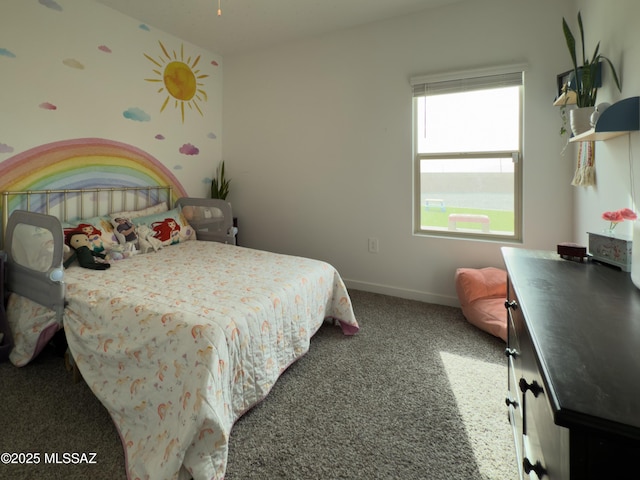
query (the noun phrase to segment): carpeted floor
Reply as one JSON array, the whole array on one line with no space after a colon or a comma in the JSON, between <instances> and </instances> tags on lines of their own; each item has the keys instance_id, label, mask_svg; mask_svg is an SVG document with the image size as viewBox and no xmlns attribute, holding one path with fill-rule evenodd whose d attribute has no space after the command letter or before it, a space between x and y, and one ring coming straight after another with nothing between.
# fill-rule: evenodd
<instances>
[{"instance_id":1,"label":"carpeted floor","mask_svg":"<svg viewBox=\"0 0 640 480\"><path fill-rule=\"evenodd\" d=\"M476 329L465 321L459 309L352 290L351 295L361 330L355 337L344 337L339 329L325 324L312 341L310 352L286 371L267 398L238 420L231 435L227 480L280 479L386 479L509 480L518 478L514 449L504 401L506 389L505 343ZM0 465L1 479L126 479L121 443L108 414L83 382L73 384L61 360L48 351L30 365L19 370L8 363L0 363L0 452L40 453L41 463L26 465ZM96 452L95 464L84 465L43 464L44 453Z\"/></svg>"}]
</instances>

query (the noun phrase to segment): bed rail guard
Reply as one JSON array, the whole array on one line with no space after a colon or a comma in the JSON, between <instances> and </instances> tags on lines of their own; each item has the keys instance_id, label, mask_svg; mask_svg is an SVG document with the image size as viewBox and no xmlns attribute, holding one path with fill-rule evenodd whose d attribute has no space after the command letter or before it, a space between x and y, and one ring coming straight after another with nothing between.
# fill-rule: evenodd
<instances>
[{"instance_id":1,"label":"bed rail guard","mask_svg":"<svg viewBox=\"0 0 640 480\"><path fill-rule=\"evenodd\" d=\"M176 201L176 206L180 207L183 214L189 223L196 230L196 238L200 240L213 241L236 245L236 236L237 230L233 224L233 217L231 204L225 200L204 198L182 197Z\"/></svg>"},{"instance_id":2,"label":"bed rail guard","mask_svg":"<svg viewBox=\"0 0 640 480\"><path fill-rule=\"evenodd\" d=\"M5 237L7 261L7 289L32 300L37 303L53 310L61 318L63 313L65 288L63 280L64 275L63 266L63 247L64 243L62 226L59 220L52 216L28 211L16 210L10 216L7 224Z\"/></svg>"}]
</instances>

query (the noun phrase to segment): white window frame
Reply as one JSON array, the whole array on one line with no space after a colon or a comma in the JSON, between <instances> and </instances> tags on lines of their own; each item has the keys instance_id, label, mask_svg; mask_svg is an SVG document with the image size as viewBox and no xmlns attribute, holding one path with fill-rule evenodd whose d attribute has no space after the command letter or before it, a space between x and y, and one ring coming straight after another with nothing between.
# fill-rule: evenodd
<instances>
[{"instance_id":1,"label":"white window frame","mask_svg":"<svg viewBox=\"0 0 640 480\"><path fill-rule=\"evenodd\" d=\"M414 235L459 238L518 243L522 242L523 238L522 205L522 184L523 170L522 166L523 122L524 74L527 68L525 64L518 64L499 67L452 72L415 77L410 79L413 95L412 101L413 119L412 127L414 168L413 203ZM441 159L470 158L506 158L511 157L514 164L514 231L512 235L493 233L475 232L467 230L455 230L423 229L421 223L421 161L436 158ZM490 85L500 86L496 78L502 76L509 76L515 74L522 74L520 90L520 117L518 150L510 151L450 152L422 154L418 153L418 141L416 130L418 124L417 117L416 99L426 95L431 91L461 92L467 90L476 90L482 88L483 79L487 79Z\"/></svg>"}]
</instances>

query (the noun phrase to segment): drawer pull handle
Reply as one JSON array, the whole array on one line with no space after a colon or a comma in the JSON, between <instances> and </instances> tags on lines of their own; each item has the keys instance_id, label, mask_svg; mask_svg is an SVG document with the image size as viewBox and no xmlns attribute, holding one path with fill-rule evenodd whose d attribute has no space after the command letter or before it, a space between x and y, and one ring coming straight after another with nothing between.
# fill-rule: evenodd
<instances>
[{"instance_id":1,"label":"drawer pull handle","mask_svg":"<svg viewBox=\"0 0 640 480\"><path fill-rule=\"evenodd\" d=\"M529 475L532 471L535 472L538 478L541 479L547 472L540 462L538 461L534 464L531 463L528 458L525 457L523 461L524 470Z\"/></svg>"},{"instance_id":2,"label":"drawer pull handle","mask_svg":"<svg viewBox=\"0 0 640 480\"><path fill-rule=\"evenodd\" d=\"M533 382L529 383L522 377L519 382L519 386L522 393L525 394L528 390L536 397L543 392L543 388L534 380Z\"/></svg>"},{"instance_id":3,"label":"drawer pull handle","mask_svg":"<svg viewBox=\"0 0 640 480\"><path fill-rule=\"evenodd\" d=\"M504 306L505 304L505 308L508 309L516 310L518 309L518 305L516 301L514 300L511 301L507 300L506 299Z\"/></svg>"},{"instance_id":4,"label":"drawer pull handle","mask_svg":"<svg viewBox=\"0 0 640 480\"><path fill-rule=\"evenodd\" d=\"M512 398L507 397L505 400L506 405L508 406L512 406L515 408L519 407L518 406L518 402L514 400L510 399Z\"/></svg>"},{"instance_id":5,"label":"drawer pull handle","mask_svg":"<svg viewBox=\"0 0 640 480\"><path fill-rule=\"evenodd\" d=\"M517 350L515 349L510 348L506 348L504 354L505 352L505 356L510 357L516 357L518 354Z\"/></svg>"}]
</instances>

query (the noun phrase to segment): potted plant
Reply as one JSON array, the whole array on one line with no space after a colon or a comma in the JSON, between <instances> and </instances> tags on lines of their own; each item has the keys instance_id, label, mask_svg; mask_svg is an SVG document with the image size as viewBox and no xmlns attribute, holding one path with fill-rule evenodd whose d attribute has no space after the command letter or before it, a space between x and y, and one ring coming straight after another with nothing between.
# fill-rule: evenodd
<instances>
[{"instance_id":1,"label":"potted plant","mask_svg":"<svg viewBox=\"0 0 640 480\"><path fill-rule=\"evenodd\" d=\"M582 51L582 66L578 65L576 50L576 40L563 16L563 30L566 42L573 64L573 77L566 88L575 92L577 109L570 110L570 121L574 135L584 132L590 128L590 118L595 109L598 88L600 87L601 65L604 61L609 65L617 88L621 91L619 79L613 63L606 57L599 53L600 44L599 41L590 60L586 55L585 50L583 25L580 12L578 12L578 21Z\"/></svg>"},{"instance_id":2,"label":"potted plant","mask_svg":"<svg viewBox=\"0 0 640 480\"><path fill-rule=\"evenodd\" d=\"M225 178L225 172L224 161L219 163L217 168L215 177L212 181L211 190L211 198L218 199L226 199L229 192L230 180Z\"/></svg>"}]
</instances>

